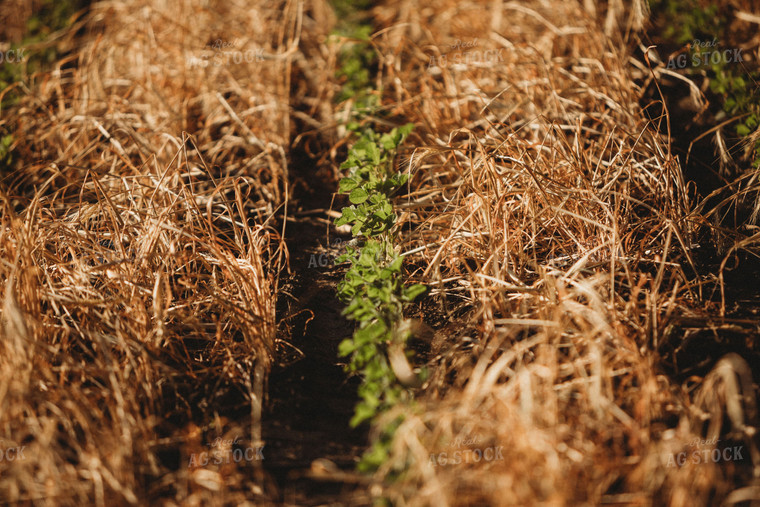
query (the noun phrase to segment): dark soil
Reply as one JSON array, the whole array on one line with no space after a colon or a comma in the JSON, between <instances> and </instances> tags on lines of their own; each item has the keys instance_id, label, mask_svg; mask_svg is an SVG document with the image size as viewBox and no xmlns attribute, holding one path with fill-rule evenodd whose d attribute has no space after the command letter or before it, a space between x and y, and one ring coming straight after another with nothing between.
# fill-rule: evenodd
<instances>
[{"instance_id":1,"label":"dark soil","mask_svg":"<svg viewBox=\"0 0 760 507\"><path fill-rule=\"evenodd\" d=\"M285 234L290 257L290 273L279 292L277 313L282 341L289 343L279 354L282 363L273 367L268 383L267 398L262 419L262 437L266 444L264 469L276 482L278 501L286 505L354 505L367 503L365 488L356 488L363 480L354 470L368 443L368 426L352 429L349 424L357 401L358 378L350 376L345 370L337 352L340 341L353 335L354 326L340 314L346 305L337 299L336 288L345 271L334 263L348 237L338 235L325 211L329 209L336 184L326 171L316 171L317 162L296 148L291 163L291 186L293 193Z\"/></svg>"},{"instance_id":2,"label":"dark soil","mask_svg":"<svg viewBox=\"0 0 760 507\"><path fill-rule=\"evenodd\" d=\"M657 346L667 373L678 382L685 382L691 375L705 376L723 356L732 352L739 354L751 367L755 381L760 380L760 344L756 341L760 328L760 293L757 289L760 279L760 260L742 251L732 255L723 272L723 291L718 277L722 263L732 243L729 239L716 240L720 235L713 235L703 228L704 234L698 238L692 253L702 285L704 299L708 301L715 312L698 318L673 317L671 329ZM710 93L706 76L688 75L706 95L707 103L704 109L698 110L689 98L689 87L685 82L668 76L663 77L643 90L640 105L653 123L660 126L660 133L666 138L670 138L673 155L678 158L694 202L699 202L717 190L716 195L705 202L705 209L709 210L736 190L723 187L737 177L741 168L721 168L714 142L714 133L708 133L726 119L720 119L721 104L719 98ZM712 224L726 231L737 231L736 237L740 237L750 211L740 203L739 207L723 210L721 223ZM660 55L666 57L682 48L658 35L657 29L652 29L645 45L656 45ZM737 141L730 126L722 129L729 147ZM645 64L643 54L639 51L635 55ZM725 316L720 316L720 310L725 300ZM665 114L669 116L669 132Z\"/></svg>"},{"instance_id":3,"label":"dark soil","mask_svg":"<svg viewBox=\"0 0 760 507\"><path fill-rule=\"evenodd\" d=\"M327 459L343 472L352 473L367 442L366 428L352 430L348 425L357 399L358 378L350 379L338 361L337 347L340 341L353 333L353 325L340 316L344 305L336 299L335 287L341 277L330 261L338 251L324 249L326 223L324 219L307 218L288 225L286 236L290 238L289 245L293 274L280 296L280 306L287 317L282 324L291 344L299 349L284 354L293 358L291 363L274 367L269 380L268 401L263 418L263 435L267 451L264 467L274 477L280 492L280 501L296 505L321 505L332 499L344 497L353 488L342 480L315 480L310 473L313 460Z\"/></svg>"}]
</instances>

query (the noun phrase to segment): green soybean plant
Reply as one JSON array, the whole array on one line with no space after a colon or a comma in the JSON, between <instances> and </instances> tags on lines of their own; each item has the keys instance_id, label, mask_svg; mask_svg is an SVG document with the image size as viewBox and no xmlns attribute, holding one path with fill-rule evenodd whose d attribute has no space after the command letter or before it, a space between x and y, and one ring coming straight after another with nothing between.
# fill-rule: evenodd
<instances>
[{"instance_id":1,"label":"green soybean plant","mask_svg":"<svg viewBox=\"0 0 760 507\"><path fill-rule=\"evenodd\" d=\"M399 128L395 128L388 134L378 134L370 129L366 130L350 150L347 160L341 165L341 169L349 171L349 175L340 181L339 188L341 192L348 193L351 206L343 210L342 215L337 221L336 225L352 224L352 235L370 237L388 233L395 223L396 219L389 197L408 180L408 175L393 172L393 158L397 148L413 127L411 123Z\"/></svg>"},{"instance_id":2,"label":"green soybean plant","mask_svg":"<svg viewBox=\"0 0 760 507\"><path fill-rule=\"evenodd\" d=\"M337 261L350 264L343 280L338 286L338 296L348 304L343 314L358 324L353 337L345 340L339 345L339 356L350 356L347 370L360 374L362 381L359 390L360 399L350 423L353 428L398 403L408 399L407 389L397 380L386 354L388 346L401 345L408 339L407 326L402 326L404 306L426 291L426 286L418 284L405 287L402 281L403 256L399 256L394 249L396 216L390 198L408 179L408 175L395 172L393 160L398 148L413 127L410 123L383 135L366 128L350 150L347 159L340 167L348 173L340 182L340 191L349 195L351 205L343 209L335 225L350 225L361 246L349 248ZM390 440L386 433L365 456L359 468L366 470L374 468L384 460Z\"/></svg>"}]
</instances>

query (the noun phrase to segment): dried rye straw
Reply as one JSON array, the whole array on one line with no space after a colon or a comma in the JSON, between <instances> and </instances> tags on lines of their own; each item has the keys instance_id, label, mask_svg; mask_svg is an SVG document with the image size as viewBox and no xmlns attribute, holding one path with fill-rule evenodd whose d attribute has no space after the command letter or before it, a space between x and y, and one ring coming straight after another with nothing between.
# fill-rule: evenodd
<instances>
[{"instance_id":1,"label":"dried rye straw","mask_svg":"<svg viewBox=\"0 0 760 507\"><path fill-rule=\"evenodd\" d=\"M388 482L383 494L399 505L502 505L612 503L707 505L748 481L758 462L749 405L711 396L717 381L699 379L691 393L665 375L657 351L669 337L666 330L677 316L706 315L691 253L703 218L694 212L679 165L657 127L646 120L638 103L640 92L632 82L624 36L642 25L638 16L616 9L618 2L588 10L588 2L513 2L387 1L373 9L378 29L372 41L380 51L385 110L417 125L413 144L399 166L413 174L408 194L397 201L402 211L403 251L409 253L413 277L432 286L438 305L446 312L472 308L464 324L443 326L423 353L432 376L418 394L419 406L390 412L387 421L407 411L392 445L392 457L377 473ZM720 435L732 429L753 455L747 461L668 466L669 457L686 450L693 440L706 438L701 425L706 421L720 432L720 410L727 402L732 423ZM693 406L706 403L711 407L695 419ZM750 396L744 372L740 392ZM736 361L715 368L738 370ZM728 399L737 390L726 386Z\"/></svg>"},{"instance_id":2,"label":"dried rye straw","mask_svg":"<svg viewBox=\"0 0 760 507\"><path fill-rule=\"evenodd\" d=\"M270 217L287 208L290 72L301 40L304 6L294 2L131 1L93 3L79 38L65 38L69 52L50 73L31 76L18 105L3 114L2 126L14 132L18 170L3 176L0 192L0 259L2 310L0 353L0 437L25 448L23 461L0 461L0 497L10 501L33 500L61 505L120 503L141 504L158 498L184 503L238 503L255 498L265 501L268 488L257 461L194 464L192 457L207 450L218 436L251 448L261 445L261 411L267 375L277 352L275 303L279 274L287 261L287 250ZM218 413L238 414L234 422Z\"/></svg>"}]
</instances>

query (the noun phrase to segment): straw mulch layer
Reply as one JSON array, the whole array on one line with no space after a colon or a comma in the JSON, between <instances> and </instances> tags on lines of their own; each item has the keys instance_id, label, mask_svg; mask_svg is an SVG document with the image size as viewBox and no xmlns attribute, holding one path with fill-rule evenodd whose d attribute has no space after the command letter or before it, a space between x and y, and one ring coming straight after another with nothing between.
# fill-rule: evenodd
<instances>
[{"instance_id":1,"label":"straw mulch layer","mask_svg":"<svg viewBox=\"0 0 760 507\"><path fill-rule=\"evenodd\" d=\"M533 1L517 2L388 0L372 8L382 108L374 127L413 122L416 127L398 163L412 174L407 193L397 199L401 245L411 279L430 285L430 295L413 314L436 328L413 338L414 362L431 373L412 404L386 414L389 420L404 412L388 461L371 481L386 486L370 490L400 505L506 505L616 503L701 505L752 498L752 477L760 469L753 373L741 356L730 354L679 384L665 365L685 340L685 323L706 322L723 309L704 289L717 278L701 271L694 251L709 234L752 252L757 239L709 227L709 209L695 201L664 135L666 116L650 121L639 103L648 71L630 57L647 17L646 2ZM318 177L337 174L352 100L334 105L343 81L334 74L349 39L326 37L336 18L324 2L127 1L94 3L76 31L57 34L52 42L64 56L54 68L6 91L21 98L0 117L0 132L13 132L16 169L0 176L0 450L24 449L18 460L0 459L0 498L13 502L31 498L56 505L174 503L266 503L276 494L256 458L233 462L231 451L261 448L261 410L269 371L282 352L274 306L288 258L282 234L295 188L309 191ZM287 162L308 160L297 172Z\"/></svg>"},{"instance_id":2,"label":"straw mulch layer","mask_svg":"<svg viewBox=\"0 0 760 507\"><path fill-rule=\"evenodd\" d=\"M753 427L756 415L751 373L742 358L729 355L706 377L694 377L682 387L665 375L658 351L664 343L682 339L671 332L678 318L707 316L718 309L704 302L691 255L703 220L694 213L679 164L654 125L642 114L624 36L641 27L647 9L591 12L578 2L387 2L375 8L386 110L418 125L400 168L413 174L408 195L400 199L404 245L415 278L432 286L430 301L452 322L416 345L432 374L418 396L419 402L396 433L390 461L377 474L390 479L397 470L408 469L384 491L398 505L512 505L616 502L707 506L749 481L760 463ZM717 464L703 453L732 448ZM464 325L453 316L469 308ZM673 461L687 452L687 463Z\"/></svg>"},{"instance_id":3,"label":"straw mulch layer","mask_svg":"<svg viewBox=\"0 0 760 507\"><path fill-rule=\"evenodd\" d=\"M288 259L283 241L271 218L288 204L289 77L303 30L303 7L293 2L204 2L185 0L160 2L136 1L93 3L83 33L58 37L58 50L68 53L52 72L30 77L31 86L13 88L21 97L18 106L4 113L1 127L14 133L17 170L3 176L0 203L0 270L3 324L0 328L0 432L3 448L24 447L24 460L0 460L0 497L5 500L42 499L62 505L141 503L161 497L192 504L211 501L235 503L262 496L259 452L246 452L244 462L233 462L232 448L259 451L262 402L267 375L277 350L275 300L280 272Z\"/></svg>"}]
</instances>

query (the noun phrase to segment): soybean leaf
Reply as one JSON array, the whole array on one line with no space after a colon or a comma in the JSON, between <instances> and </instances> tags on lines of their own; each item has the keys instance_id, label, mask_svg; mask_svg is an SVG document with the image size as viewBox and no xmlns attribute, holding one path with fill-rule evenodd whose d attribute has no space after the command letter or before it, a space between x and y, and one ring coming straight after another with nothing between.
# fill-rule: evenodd
<instances>
[{"instance_id":1,"label":"soybean leaf","mask_svg":"<svg viewBox=\"0 0 760 507\"><path fill-rule=\"evenodd\" d=\"M348 177L346 178L342 178L339 183L339 188L340 192L344 193L349 192L359 186L359 182L352 178Z\"/></svg>"},{"instance_id":2,"label":"soybean leaf","mask_svg":"<svg viewBox=\"0 0 760 507\"><path fill-rule=\"evenodd\" d=\"M360 187L357 187L352 190L349 195L349 199L352 203L356 204L360 204L367 200L369 196L366 190Z\"/></svg>"},{"instance_id":3,"label":"soybean leaf","mask_svg":"<svg viewBox=\"0 0 760 507\"><path fill-rule=\"evenodd\" d=\"M416 284L409 287L404 290L404 299L410 302L415 300L419 296L427 291L427 286L420 284Z\"/></svg>"},{"instance_id":4,"label":"soybean leaf","mask_svg":"<svg viewBox=\"0 0 760 507\"><path fill-rule=\"evenodd\" d=\"M338 353L339 357L343 357L347 356L357 349L354 343L351 339L344 339L339 345Z\"/></svg>"},{"instance_id":5,"label":"soybean leaf","mask_svg":"<svg viewBox=\"0 0 760 507\"><path fill-rule=\"evenodd\" d=\"M357 330L354 336L354 340L357 345L362 345L376 341L387 331L386 325L381 321L376 321L361 329Z\"/></svg>"}]
</instances>

